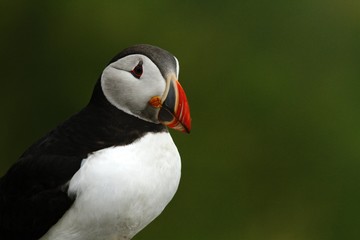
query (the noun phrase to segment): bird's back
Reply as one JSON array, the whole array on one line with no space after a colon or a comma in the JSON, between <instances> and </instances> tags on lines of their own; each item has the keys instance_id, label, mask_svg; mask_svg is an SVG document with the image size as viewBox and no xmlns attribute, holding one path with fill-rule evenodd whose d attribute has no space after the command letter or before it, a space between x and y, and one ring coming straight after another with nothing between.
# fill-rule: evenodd
<instances>
[{"instance_id":1,"label":"bird's back","mask_svg":"<svg viewBox=\"0 0 360 240\"><path fill-rule=\"evenodd\" d=\"M80 168L83 159L93 152L109 147L129 144L148 132L160 132L166 130L163 126L145 122L141 120L118 111L108 104L104 106L90 105L66 121L30 147L8 171L1 179L0 184L0 239L11 240L23 239L32 240L38 239L46 233L64 214L72 205L77 195L69 195L67 190L69 181Z\"/></svg>"}]
</instances>

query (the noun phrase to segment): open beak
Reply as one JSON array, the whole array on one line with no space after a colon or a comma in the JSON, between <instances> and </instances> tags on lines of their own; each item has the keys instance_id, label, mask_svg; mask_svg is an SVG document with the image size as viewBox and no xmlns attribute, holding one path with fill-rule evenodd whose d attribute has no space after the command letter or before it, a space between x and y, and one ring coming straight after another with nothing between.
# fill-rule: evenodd
<instances>
[{"instance_id":1,"label":"open beak","mask_svg":"<svg viewBox=\"0 0 360 240\"><path fill-rule=\"evenodd\" d=\"M182 132L190 133L191 127L191 123L190 110L185 92L175 76L173 76L167 79L165 94L161 97L157 96L150 98L149 104L156 108L160 108L158 115L158 120L163 124L169 127Z\"/></svg>"}]
</instances>

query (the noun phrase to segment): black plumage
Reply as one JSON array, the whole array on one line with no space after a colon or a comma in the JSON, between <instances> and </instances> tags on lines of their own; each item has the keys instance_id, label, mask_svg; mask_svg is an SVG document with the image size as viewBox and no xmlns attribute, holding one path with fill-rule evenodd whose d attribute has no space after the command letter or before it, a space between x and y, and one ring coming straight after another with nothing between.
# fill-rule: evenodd
<instances>
[{"instance_id":1,"label":"black plumage","mask_svg":"<svg viewBox=\"0 0 360 240\"><path fill-rule=\"evenodd\" d=\"M135 141L148 132L154 132L167 131L165 126L148 122L127 114L119 110L107 101L101 89L100 80L98 80L89 104L82 110L73 116L42 138L23 153L19 159L0 180L0 239L7 240L32 240L38 239L46 233L52 225L56 223L71 206L76 196L68 196L67 189L67 184L74 174L79 170L82 160L95 151L113 146L125 145ZM131 53L126 52L119 55L110 62Z\"/></svg>"}]
</instances>

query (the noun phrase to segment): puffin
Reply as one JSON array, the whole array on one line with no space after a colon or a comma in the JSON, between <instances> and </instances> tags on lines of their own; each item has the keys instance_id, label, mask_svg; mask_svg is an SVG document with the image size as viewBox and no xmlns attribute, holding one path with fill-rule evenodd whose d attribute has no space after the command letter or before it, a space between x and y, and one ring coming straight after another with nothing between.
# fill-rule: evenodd
<instances>
[{"instance_id":1,"label":"puffin","mask_svg":"<svg viewBox=\"0 0 360 240\"><path fill-rule=\"evenodd\" d=\"M28 148L0 179L0 240L127 240L131 239L162 212L177 191L181 174L181 161L179 153L169 133L168 127L188 134L191 129L191 121L189 104L184 90L178 81L179 73L179 62L173 54L159 47L145 44L127 47L114 57L104 69L96 83L89 102L83 109L66 120Z\"/></svg>"}]
</instances>

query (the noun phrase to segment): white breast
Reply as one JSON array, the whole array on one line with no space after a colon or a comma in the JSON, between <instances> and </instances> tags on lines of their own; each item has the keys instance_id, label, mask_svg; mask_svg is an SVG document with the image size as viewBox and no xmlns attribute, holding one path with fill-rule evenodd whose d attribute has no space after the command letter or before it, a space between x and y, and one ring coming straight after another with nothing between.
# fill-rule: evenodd
<instances>
[{"instance_id":1,"label":"white breast","mask_svg":"<svg viewBox=\"0 0 360 240\"><path fill-rule=\"evenodd\" d=\"M71 240L130 239L138 232L159 215L174 195L179 184L181 167L180 156L168 132L162 133L150 133L130 145L110 148L95 152L82 162L82 166L70 181L69 192L76 193L76 200L72 207L57 224L53 226L41 240Z\"/></svg>"}]
</instances>

